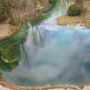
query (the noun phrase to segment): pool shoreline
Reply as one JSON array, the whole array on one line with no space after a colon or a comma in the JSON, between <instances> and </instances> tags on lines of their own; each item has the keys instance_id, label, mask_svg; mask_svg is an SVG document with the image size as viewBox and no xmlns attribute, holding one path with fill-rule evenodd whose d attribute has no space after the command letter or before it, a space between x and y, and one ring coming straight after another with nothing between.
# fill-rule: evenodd
<instances>
[{"instance_id":1,"label":"pool shoreline","mask_svg":"<svg viewBox=\"0 0 90 90\"><path fill-rule=\"evenodd\" d=\"M58 85L54 86L48 85L41 87L35 87L27 86L29 87L25 86L22 86L16 85L12 83L8 83L7 81L4 80L6 79L0 78L0 89L5 90L3 89L8 90L89 90L90 88L90 84L82 85L77 86L73 85Z\"/></svg>"}]
</instances>

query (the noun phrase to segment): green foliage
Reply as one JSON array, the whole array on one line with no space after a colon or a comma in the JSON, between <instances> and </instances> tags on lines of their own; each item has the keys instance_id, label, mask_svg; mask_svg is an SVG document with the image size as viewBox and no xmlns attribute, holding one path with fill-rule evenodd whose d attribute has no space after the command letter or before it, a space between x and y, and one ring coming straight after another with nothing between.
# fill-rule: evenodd
<instances>
[{"instance_id":1,"label":"green foliage","mask_svg":"<svg viewBox=\"0 0 90 90\"><path fill-rule=\"evenodd\" d=\"M50 10L54 8L57 4L59 0L50 0L50 6L51 4Z\"/></svg>"},{"instance_id":2,"label":"green foliage","mask_svg":"<svg viewBox=\"0 0 90 90\"><path fill-rule=\"evenodd\" d=\"M73 16L77 16L82 14L84 10L84 8L83 7L76 4L72 5L71 5L68 10L68 15Z\"/></svg>"},{"instance_id":3,"label":"green foliage","mask_svg":"<svg viewBox=\"0 0 90 90\"><path fill-rule=\"evenodd\" d=\"M32 26L37 25L41 23L41 21L46 20L44 19L48 18L47 14L46 16L44 15L40 16L39 16L35 18L35 19L31 21Z\"/></svg>"},{"instance_id":4,"label":"green foliage","mask_svg":"<svg viewBox=\"0 0 90 90\"><path fill-rule=\"evenodd\" d=\"M18 47L17 49L18 46L16 45L10 45L6 47L1 49L2 50L0 50L2 55L1 58L5 63L12 63L18 61L18 56L20 55L17 55L19 51Z\"/></svg>"},{"instance_id":5,"label":"green foliage","mask_svg":"<svg viewBox=\"0 0 90 90\"><path fill-rule=\"evenodd\" d=\"M28 31L27 33L28 27L27 25L22 25L22 27L19 33L16 35L8 39L4 40L0 42L0 74L2 74L3 69L4 71L9 70L11 70L17 66L20 59L20 46L19 48L20 44L22 44L26 39L26 38Z\"/></svg>"},{"instance_id":6,"label":"green foliage","mask_svg":"<svg viewBox=\"0 0 90 90\"><path fill-rule=\"evenodd\" d=\"M0 69L3 70L9 70L15 67L18 63L20 57L20 53L19 46L17 43L12 43L14 44L9 44L2 48L0 48Z\"/></svg>"},{"instance_id":7,"label":"green foliage","mask_svg":"<svg viewBox=\"0 0 90 90\"><path fill-rule=\"evenodd\" d=\"M11 9L10 11L11 7L11 0L0 0L0 21L2 21L10 17L11 15Z\"/></svg>"}]
</instances>

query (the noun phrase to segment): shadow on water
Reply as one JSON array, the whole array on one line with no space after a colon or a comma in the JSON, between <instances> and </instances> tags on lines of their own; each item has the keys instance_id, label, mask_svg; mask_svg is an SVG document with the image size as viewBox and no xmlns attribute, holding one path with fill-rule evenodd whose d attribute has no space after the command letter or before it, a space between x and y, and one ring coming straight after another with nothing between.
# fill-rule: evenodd
<instances>
[{"instance_id":1,"label":"shadow on water","mask_svg":"<svg viewBox=\"0 0 90 90\"><path fill-rule=\"evenodd\" d=\"M52 85L63 84L76 84L74 85L85 84L90 83L90 77L89 79L90 73L90 29L88 29L84 27L78 25L74 27L75 26L61 26L57 25L56 20L57 17L61 15L65 14L69 5L66 1L67 0L60 0L60 4L59 2L56 7L49 13L51 13L50 17L46 18L43 20L39 19L40 23L38 24L35 23L33 27L32 23L28 24L29 28L28 31L28 35L26 34L25 36L26 38L23 44L22 40L23 42L23 39L18 39L24 35L19 35L19 38L14 38L14 42L20 41L17 40L21 40L18 47L15 51L15 53L20 52L20 56L18 53L19 62L17 67L13 69L9 72L4 72L4 76L8 81L13 82L19 85L39 86L43 86L48 84ZM18 48L21 51L17 51ZM10 57L11 62L13 62L11 58ZM8 55L6 55L8 52L4 55L6 56ZM11 53L13 57L14 54Z\"/></svg>"}]
</instances>

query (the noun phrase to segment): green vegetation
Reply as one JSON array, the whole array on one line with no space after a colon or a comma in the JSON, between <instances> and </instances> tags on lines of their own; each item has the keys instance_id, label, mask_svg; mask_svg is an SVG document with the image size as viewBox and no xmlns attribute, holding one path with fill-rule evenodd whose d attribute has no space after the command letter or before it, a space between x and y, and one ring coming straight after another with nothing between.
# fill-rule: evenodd
<instances>
[{"instance_id":1,"label":"green vegetation","mask_svg":"<svg viewBox=\"0 0 90 90\"><path fill-rule=\"evenodd\" d=\"M85 27L90 28L90 19L89 21L90 17L90 6L89 8L90 4L89 5L90 1L80 0L75 0L75 4L72 5L68 8L67 15L61 16L58 18L58 24L64 26L68 24L72 25L76 25L80 23L85 26Z\"/></svg>"},{"instance_id":2,"label":"green vegetation","mask_svg":"<svg viewBox=\"0 0 90 90\"><path fill-rule=\"evenodd\" d=\"M27 32L28 34L27 29L28 29L27 25L23 25L21 28L20 32L18 32L18 34L9 38L9 39L4 40L0 42L0 75L2 75L2 71L4 71L11 70L17 66L20 59L20 44L24 44L22 43L26 40Z\"/></svg>"},{"instance_id":3,"label":"green vegetation","mask_svg":"<svg viewBox=\"0 0 90 90\"><path fill-rule=\"evenodd\" d=\"M0 42L0 74L1 76L3 69L4 71L7 70L11 70L18 65L18 63L20 59L20 47L19 47L21 43L22 43L26 40L26 36L28 32L27 31L27 27L28 29L27 25L22 25L24 26L20 26L23 28L20 28L20 32L16 33L18 34L14 36L12 36L9 38ZM0 22L9 18L10 18L10 24L14 24L13 25L15 24L12 16L11 9L13 6L12 4L14 0L1 0L0 5L0 13L3 13L1 14L0 15ZM49 11L48 14L42 14L41 16L37 17L33 20L32 20L31 24L32 22L32 25L36 25L38 24L45 19L49 17L47 16L50 16ZM57 0L51 0L50 5L51 5L50 10L54 7L55 7ZM24 8L26 6L26 2L24 0L23 4Z\"/></svg>"},{"instance_id":4,"label":"green vegetation","mask_svg":"<svg viewBox=\"0 0 90 90\"><path fill-rule=\"evenodd\" d=\"M2 60L6 63L12 63L17 61L18 60L18 56L20 56L16 53L20 51L19 50L17 47L18 47L18 44L11 44L6 47L0 49L1 57ZM14 49L14 50L13 51L13 49ZM11 56L13 57L10 57Z\"/></svg>"},{"instance_id":5,"label":"green vegetation","mask_svg":"<svg viewBox=\"0 0 90 90\"><path fill-rule=\"evenodd\" d=\"M0 22L7 19L10 19L10 24L14 25L17 23L13 20L15 20L15 17L14 19L15 16L13 18L13 9L16 9L16 13L14 14L18 15L16 17L16 19L19 19L20 18L17 18L19 13L17 11L20 10L24 11L26 8L27 2L30 2L27 0L28 1L24 0L18 0L20 1L16 0L0 0ZM50 9L48 10L51 10L56 4L58 0L50 0ZM34 1L30 1L32 2L36 5L35 2L40 1L38 0L32 0ZM34 7L36 8L37 6ZM18 20L16 20L17 22ZM28 10L28 7L27 8ZM32 6L32 8L33 8L33 7ZM30 12L31 12L31 11L30 10Z\"/></svg>"},{"instance_id":6,"label":"green vegetation","mask_svg":"<svg viewBox=\"0 0 90 90\"><path fill-rule=\"evenodd\" d=\"M73 16L77 16L82 14L84 10L83 7L80 6L76 4L72 5L71 5L68 10L68 15Z\"/></svg>"},{"instance_id":7,"label":"green vegetation","mask_svg":"<svg viewBox=\"0 0 90 90\"><path fill-rule=\"evenodd\" d=\"M18 63L20 57L19 52L20 54L19 45L16 43L12 43L14 44L7 44L9 45L2 47L4 48L0 48L0 69L3 70L10 70L15 67Z\"/></svg>"},{"instance_id":8,"label":"green vegetation","mask_svg":"<svg viewBox=\"0 0 90 90\"><path fill-rule=\"evenodd\" d=\"M47 13L46 14L42 14L42 15L35 18L31 21L31 23L33 26L36 25L40 24L41 22L51 16L51 12L56 5L57 5L58 1L59 0L50 0L50 7Z\"/></svg>"},{"instance_id":9,"label":"green vegetation","mask_svg":"<svg viewBox=\"0 0 90 90\"><path fill-rule=\"evenodd\" d=\"M68 10L68 15L73 16L77 16L82 14L85 10L83 6L84 1L82 0L75 0L75 4L71 5Z\"/></svg>"},{"instance_id":10,"label":"green vegetation","mask_svg":"<svg viewBox=\"0 0 90 90\"><path fill-rule=\"evenodd\" d=\"M58 2L58 0L50 0L50 6L51 4L50 10L54 8Z\"/></svg>"},{"instance_id":11,"label":"green vegetation","mask_svg":"<svg viewBox=\"0 0 90 90\"><path fill-rule=\"evenodd\" d=\"M2 21L10 17L11 15L11 9L10 11L11 7L11 0L0 0L0 21Z\"/></svg>"},{"instance_id":12,"label":"green vegetation","mask_svg":"<svg viewBox=\"0 0 90 90\"><path fill-rule=\"evenodd\" d=\"M39 16L35 18L35 19L31 21L32 26L40 24L41 22L42 21L48 18L50 16L48 15L41 15L43 16Z\"/></svg>"}]
</instances>

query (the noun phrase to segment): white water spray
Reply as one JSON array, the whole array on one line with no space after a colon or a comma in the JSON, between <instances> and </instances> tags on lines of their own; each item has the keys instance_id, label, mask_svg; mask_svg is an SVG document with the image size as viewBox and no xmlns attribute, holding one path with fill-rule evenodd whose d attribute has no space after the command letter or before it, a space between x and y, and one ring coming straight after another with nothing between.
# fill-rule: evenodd
<instances>
[{"instance_id":1,"label":"white water spray","mask_svg":"<svg viewBox=\"0 0 90 90\"><path fill-rule=\"evenodd\" d=\"M60 0L60 1L57 6L52 12L51 17L43 21L38 25L33 27L29 24L30 28L29 29L28 35L26 41L23 45L20 45L21 53L21 59L18 66L9 73L10 74L6 73L6 75L10 78L8 79L18 84L26 85L24 84L35 86L51 84L73 84L77 84L82 83L89 82L89 80L88 78L90 74L89 75L89 71L86 70L85 63L83 62L89 62L90 58L88 54L90 54L90 45L90 39L89 41L90 36L90 32L87 32L87 30L84 32L80 32L84 30L81 28L80 27L78 31L76 27L73 31L70 26L61 26L57 25L56 20L57 17L66 13L67 9L67 7L70 5L65 1L67 0Z\"/></svg>"}]
</instances>

